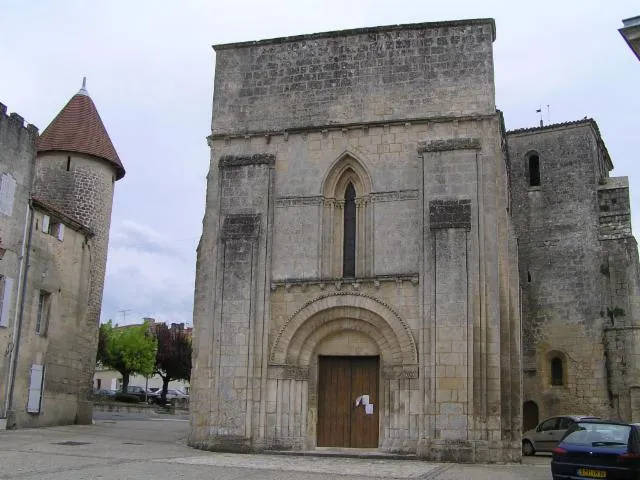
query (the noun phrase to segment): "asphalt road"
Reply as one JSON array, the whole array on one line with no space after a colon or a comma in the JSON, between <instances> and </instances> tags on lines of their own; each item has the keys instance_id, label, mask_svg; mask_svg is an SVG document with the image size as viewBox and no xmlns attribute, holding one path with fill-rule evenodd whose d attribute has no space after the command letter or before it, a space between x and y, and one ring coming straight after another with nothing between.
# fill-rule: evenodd
<instances>
[{"instance_id":1,"label":"asphalt road","mask_svg":"<svg viewBox=\"0 0 640 480\"><path fill-rule=\"evenodd\" d=\"M0 432L0 478L32 480L129 479L174 480L178 479L255 480L317 480L390 478L399 479L477 480L550 479L549 457L526 458L525 463L516 465L463 465L435 463L412 460L329 458L283 455L246 455L205 452L189 448L185 442L189 427L188 418L184 415L154 415L140 419L131 414L96 414L95 425L58 427Z\"/></svg>"}]
</instances>

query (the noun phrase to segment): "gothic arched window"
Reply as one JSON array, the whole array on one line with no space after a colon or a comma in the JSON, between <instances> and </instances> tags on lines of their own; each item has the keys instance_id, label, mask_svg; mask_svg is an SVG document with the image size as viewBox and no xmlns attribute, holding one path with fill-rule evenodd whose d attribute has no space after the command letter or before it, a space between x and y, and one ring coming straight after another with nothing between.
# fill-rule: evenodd
<instances>
[{"instance_id":1,"label":"gothic arched window","mask_svg":"<svg viewBox=\"0 0 640 480\"><path fill-rule=\"evenodd\" d=\"M369 203L372 189L371 178L360 161L345 152L334 164L327 173L322 185L323 201L323 216L321 232L322 239L321 276L329 278L366 278L373 270L373 239L371 211Z\"/></svg>"},{"instance_id":2,"label":"gothic arched window","mask_svg":"<svg viewBox=\"0 0 640 480\"><path fill-rule=\"evenodd\" d=\"M345 190L343 242L343 277L355 277L356 253L356 191L351 181Z\"/></svg>"}]
</instances>

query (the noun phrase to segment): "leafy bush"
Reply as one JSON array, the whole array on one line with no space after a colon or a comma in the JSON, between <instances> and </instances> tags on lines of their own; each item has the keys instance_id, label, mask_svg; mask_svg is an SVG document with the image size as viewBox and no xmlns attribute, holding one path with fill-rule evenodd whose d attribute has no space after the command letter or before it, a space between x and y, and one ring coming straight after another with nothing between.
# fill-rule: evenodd
<instances>
[{"instance_id":1,"label":"leafy bush","mask_svg":"<svg viewBox=\"0 0 640 480\"><path fill-rule=\"evenodd\" d=\"M114 400L126 403L139 403L139 399L137 396L125 393L117 393Z\"/></svg>"}]
</instances>

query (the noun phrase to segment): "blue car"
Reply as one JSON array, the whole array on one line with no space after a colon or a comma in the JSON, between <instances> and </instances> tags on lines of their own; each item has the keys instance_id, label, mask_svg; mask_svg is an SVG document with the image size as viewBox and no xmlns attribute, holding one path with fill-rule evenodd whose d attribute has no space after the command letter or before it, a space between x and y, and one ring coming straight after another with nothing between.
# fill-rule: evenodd
<instances>
[{"instance_id":1,"label":"blue car","mask_svg":"<svg viewBox=\"0 0 640 480\"><path fill-rule=\"evenodd\" d=\"M640 480L640 432L638 425L614 421L598 420L583 420L576 423L569 428L553 452L551 467L552 476L554 480L567 479L600 479L617 480L626 479Z\"/></svg>"}]
</instances>

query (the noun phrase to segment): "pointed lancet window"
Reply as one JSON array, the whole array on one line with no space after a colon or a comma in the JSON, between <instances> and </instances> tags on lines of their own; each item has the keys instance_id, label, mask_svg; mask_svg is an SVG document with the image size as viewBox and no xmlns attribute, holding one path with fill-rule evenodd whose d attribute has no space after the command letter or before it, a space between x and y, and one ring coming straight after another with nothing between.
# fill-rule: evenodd
<instances>
[{"instance_id":1,"label":"pointed lancet window","mask_svg":"<svg viewBox=\"0 0 640 480\"><path fill-rule=\"evenodd\" d=\"M356 192L352 183L349 183L345 191L344 216L343 260L343 277L348 278L355 277L356 235L356 206L355 202L356 196Z\"/></svg>"}]
</instances>

